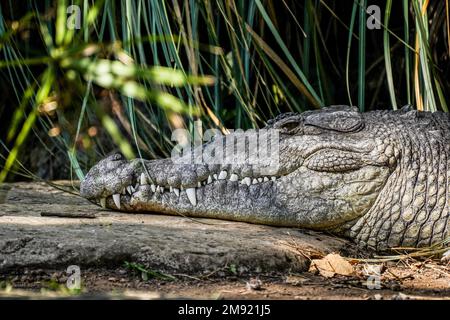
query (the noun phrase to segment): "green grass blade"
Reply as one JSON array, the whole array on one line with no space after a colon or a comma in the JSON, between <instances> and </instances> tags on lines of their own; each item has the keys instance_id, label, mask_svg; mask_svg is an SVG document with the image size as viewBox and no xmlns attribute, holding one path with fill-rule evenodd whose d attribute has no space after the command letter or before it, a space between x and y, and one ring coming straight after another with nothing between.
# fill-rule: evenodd
<instances>
[{"instance_id":1,"label":"green grass blade","mask_svg":"<svg viewBox=\"0 0 450 320\"><path fill-rule=\"evenodd\" d=\"M411 57L410 50L409 48L405 46L405 72L407 103L410 104L412 103L411 86ZM404 41L409 44L410 39L409 32L409 0L403 0L403 10L404 32Z\"/></svg>"},{"instance_id":2,"label":"green grass blade","mask_svg":"<svg viewBox=\"0 0 450 320\"><path fill-rule=\"evenodd\" d=\"M359 15L359 35L358 58L359 63L358 68L358 102L360 110L363 111L365 110L365 84L366 62L366 14L367 0L361 0L360 4Z\"/></svg>"},{"instance_id":3,"label":"green grass blade","mask_svg":"<svg viewBox=\"0 0 450 320\"><path fill-rule=\"evenodd\" d=\"M430 70L430 61L432 62L428 40L428 17L425 10L423 13L420 6L419 0L413 0L413 4L416 16L416 25L419 32L419 44L420 50L419 54L420 60L421 71L425 88L424 94L426 103L425 106L425 110L432 111L436 111L437 109L433 87L434 82L431 77Z\"/></svg>"},{"instance_id":4,"label":"green grass blade","mask_svg":"<svg viewBox=\"0 0 450 320\"><path fill-rule=\"evenodd\" d=\"M347 50L346 59L346 68L345 72L346 82L347 93L350 105L353 105L350 88L349 70L350 66L351 45L352 41L354 26L358 7L358 3L355 1L353 4L349 29L348 34Z\"/></svg>"},{"instance_id":5,"label":"green grass blade","mask_svg":"<svg viewBox=\"0 0 450 320\"><path fill-rule=\"evenodd\" d=\"M384 23L385 27L383 31L383 37L384 53L386 73L388 85L389 94L392 106L395 111L397 108L396 96L394 87L392 67L391 60L390 45L388 29L390 16L391 14L392 0L387 0L386 5Z\"/></svg>"},{"instance_id":6,"label":"green grass blade","mask_svg":"<svg viewBox=\"0 0 450 320\"><path fill-rule=\"evenodd\" d=\"M306 0L304 7L304 24L303 28L306 35L303 39L302 57L303 67L303 71L306 77L309 77L310 73L310 56L311 40L312 30L314 29L312 25L313 25L311 13L312 7L312 0Z\"/></svg>"}]
</instances>

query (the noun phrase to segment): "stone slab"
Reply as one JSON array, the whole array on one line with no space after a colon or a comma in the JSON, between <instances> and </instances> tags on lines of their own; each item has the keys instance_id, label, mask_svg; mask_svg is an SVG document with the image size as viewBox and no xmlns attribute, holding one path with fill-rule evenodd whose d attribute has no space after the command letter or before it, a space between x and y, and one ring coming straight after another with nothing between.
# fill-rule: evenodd
<instances>
[{"instance_id":1,"label":"stone slab","mask_svg":"<svg viewBox=\"0 0 450 320\"><path fill-rule=\"evenodd\" d=\"M125 261L140 263L153 270L162 270L175 273L204 274L231 267L240 273L263 272L300 272L308 270L310 253L322 253L337 252L349 246L347 241L320 233L292 228L281 228L210 219L194 219L183 217L152 214L133 214L105 210L74 194L67 193L43 183L14 183L0 185L0 272L7 272L12 269L33 267L46 268L66 267L72 264L87 267L108 267L123 266ZM59 217L69 212L73 216L88 214L87 218L69 217ZM70 182L61 182L57 183L69 188Z\"/></svg>"}]
</instances>

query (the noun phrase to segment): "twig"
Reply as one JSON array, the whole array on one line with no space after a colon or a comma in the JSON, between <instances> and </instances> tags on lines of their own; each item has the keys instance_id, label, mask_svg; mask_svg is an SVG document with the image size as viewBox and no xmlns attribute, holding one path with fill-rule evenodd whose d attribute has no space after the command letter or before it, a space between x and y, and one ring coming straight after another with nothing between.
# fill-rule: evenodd
<instances>
[{"instance_id":1,"label":"twig","mask_svg":"<svg viewBox=\"0 0 450 320\"><path fill-rule=\"evenodd\" d=\"M96 218L96 215L93 213L70 212L69 212L40 212L40 215L43 217L56 217L75 218L83 218L92 219Z\"/></svg>"},{"instance_id":2,"label":"twig","mask_svg":"<svg viewBox=\"0 0 450 320\"><path fill-rule=\"evenodd\" d=\"M172 275L177 276L179 276L188 278L199 281L201 281L203 280L197 277L193 276L191 276L186 274L182 274L176 273Z\"/></svg>"}]
</instances>

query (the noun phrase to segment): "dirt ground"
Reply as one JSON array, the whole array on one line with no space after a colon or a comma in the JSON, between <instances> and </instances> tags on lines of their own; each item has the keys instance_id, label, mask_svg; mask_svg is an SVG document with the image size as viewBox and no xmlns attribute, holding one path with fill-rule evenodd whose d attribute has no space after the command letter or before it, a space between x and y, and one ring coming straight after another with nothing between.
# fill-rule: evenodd
<instances>
[{"instance_id":1,"label":"dirt ground","mask_svg":"<svg viewBox=\"0 0 450 320\"><path fill-rule=\"evenodd\" d=\"M376 278L369 281L365 271L369 265L364 263L354 265L356 272L354 276L335 276L328 278L314 272L305 272L301 274L272 275L262 274L255 276L226 275L220 271L215 274L198 278L183 274L174 274L175 280L171 281L156 279L143 280L141 275L137 272L121 268L112 270L89 269L82 272L81 283L81 290L77 292L69 292L66 288L67 274L58 270L26 269L0 276L0 297L35 298L69 297L73 298L140 299L174 299L183 298L206 299L296 299L300 300L317 299L357 299L361 300L420 299L450 299L450 266L432 261L416 261L407 261L370 265L375 266L381 271L380 282L375 282Z\"/></svg>"}]
</instances>

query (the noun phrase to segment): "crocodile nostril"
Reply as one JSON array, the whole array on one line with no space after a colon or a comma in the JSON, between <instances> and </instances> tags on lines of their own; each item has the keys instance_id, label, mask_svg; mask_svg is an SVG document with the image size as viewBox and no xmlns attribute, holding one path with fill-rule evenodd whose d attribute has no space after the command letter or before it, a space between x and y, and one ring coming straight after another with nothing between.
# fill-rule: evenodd
<instances>
[{"instance_id":1,"label":"crocodile nostril","mask_svg":"<svg viewBox=\"0 0 450 320\"><path fill-rule=\"evenodd\" d=\"M112 160L116 161L119 160L123 160L124 158L122 154L120 153L116 153L112 156Z\"/></svg>"}]
</instances>

